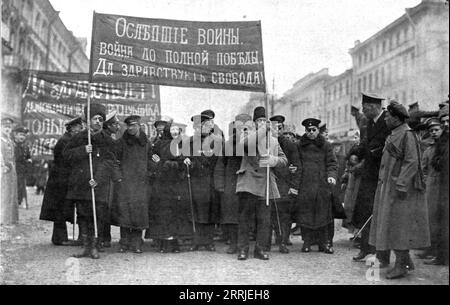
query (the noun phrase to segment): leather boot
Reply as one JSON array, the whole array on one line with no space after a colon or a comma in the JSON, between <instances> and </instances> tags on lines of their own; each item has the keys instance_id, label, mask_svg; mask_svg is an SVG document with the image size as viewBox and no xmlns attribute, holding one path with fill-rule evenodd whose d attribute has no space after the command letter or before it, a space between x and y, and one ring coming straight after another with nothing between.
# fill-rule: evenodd
<instances>
[{"instance_id":1,"label":"leather boot","mask_svg":"<svg viewBox=\"0 0 450 305\"><path fill-rule=\"evenodd\" d=\"M386 275L386 279L398 279L403 277L407 275L407 270L406 265L407 257L408 253L404 251L395 251L396 259L395 263L394 268L388 271Z\"/></svg>"},{"instance_id":2,"label":"leather boot","mask_svg":"<svg viewBox=\"0 0 450 305\"><path fill-rule=\"evenodd\" d=\"M239 260L247 260L248 258L248 249L241 249L239 252L239 254L237 258Z\"/></svg>"},{"instance_id":3,"label":"leather boot","mask_svg":"<svg viewBox=\"0 0 450 305\"><path fill-rule=\"evenodd\" d=\"M237 241L238 236L237 228L233 228L235 227L229 229L230 244L229 247L226 252L228 254L235 254L238 252ZM234 224L233 226L235 226Z\"/></svg>"},{"instance_id":4,"label":"leather boot","mask_svg":"<svg viewBox=\"0 0 450 305\"><path fill-rule=\"evenodd\" d=\"M376 257L378 260L380 269L387 268L390 264L390 251L388 250L386 251L376 251Z\"/></svg>"},{"instance_id":5,"label":"leather boot","mask_svg":"<svg viewBox=\"0 0 450 305\"><path fill-rule=\"evenodd\" d=\"M85 234L81 235L81 239L83 246L83 250L82 252L78 254L74 254L73 257L78 258L89 257L90 255L90 247L91 245L87 235L83 235Z\"/></svg>"},{"instance_id":6,"label":"leather boot","mask_svg":"<svg viewBox=\"0 0 450 305\"><path fill-rule=\"evenodd\" d=\"M171 241L172 247L172 252L175 253L179 253L181 252L178 241L179 240L175 239Z\"/></svg>"},{"instance_id":7,"label":"leather boot","mask_svg":"<svg viewBox=\"0 0 450 305\"><path fill-rule=\"evenodd\" d=\"M254 258L255 258L263 260L269 260L269 256L263 249L258 246L255 246L254 253Z\"/></svg>"},{"instance_id":8,"label":"leather boot","mask_svg":"<svg viewBox=\"0 0 450 305\"><path fill-rule=\"evenodd\" d=\"M308 233L304 232L303 236L304 242L302 247L301 252L307 253L311 252L311 236L309 232Z\"/></svg>"},{"instance_id":9,"label":"leather boot","mask_svg":"<svg viewBox=\"0 0 450 305\"><path fill-rule=\"evenodd\" d=\"M412 260L410 253L408 252L409 253L405 256L406 258L405 266L408 271L412 271L415 270L415 266Z\"/></svg>"},{"instance_id":10,"label":"leather boot","mask_svg":"<svg viewBox=\"0 0 450 305\"><path fill-rule=\"evenodd\" d=\"M98 259L100 258L99 253L99 240L96 238L91 238L90 256L93 259Z\"/></svg>"}]
</instances>

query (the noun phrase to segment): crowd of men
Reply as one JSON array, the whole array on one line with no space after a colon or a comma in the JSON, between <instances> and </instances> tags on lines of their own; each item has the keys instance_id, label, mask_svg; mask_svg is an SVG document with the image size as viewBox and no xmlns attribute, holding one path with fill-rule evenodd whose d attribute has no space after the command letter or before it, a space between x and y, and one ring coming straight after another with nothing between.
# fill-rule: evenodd
<instances>
[{"instance_id":1,"label":"crowd of men","mask_svg":"<svg viewBox=\"0 0 450 305\"><path fill-rule=\"evenodd\" d=\"M124 120L125 130L120 130L120 123L115 113L108 113L102 104L92 104L87 118L75 118L66 124L66 132L54 147L54 160L45 191L40 219L54 222L52 241L54 245L82 245L84 251L74 256L99 258L99 252L111 246L111 225L120 227L119 252L142 253L144 238L152 239L161 253L178 252L189 241L189 251L215 251L215 231L219 227L228 241L227 253L237 255L238 260L248 260L251 237L256 239L253 254L256 259L268 260L274 231L280 253L289 253L291 227L299 228L303 241L302 252L309 253L315 244L322 253L333 254L334 218L344 219L343 224L356 235L360 251L353 261L363 261L375 253L382 269L390 265L390 250L395 252L395 266L386 274L389 279L401 278L415 268L408 250L423 249L419 255L427 264L448 265L448 101L440 104L440 109L432 112L420 111L415 103L409 111L402 105L391 99L386 109L382 107L383 98L370 94L362 94L362 114L357 107L352 107L362 138L347 153L343 165L338 162L333 144L328 139L326 127L318 118L307 118L301 122L306 132L301 137L285 129L285 118L279 114L268 118L265 107L257 107L252 115L240 114L229 124L228 139L214 122L215 113L208 109L192 117L194 135L188 138L170 118L161 118L155 122L156 136L150 139L142 130L140 116L131 115ZM12 163L8 161L7 122L2 123L2 153L2 173L10 173ZM78 224L80 237L75 241L69 241L66 222ZM90 130L83 128L87 121Z\"/></svg>"}]
</instances>

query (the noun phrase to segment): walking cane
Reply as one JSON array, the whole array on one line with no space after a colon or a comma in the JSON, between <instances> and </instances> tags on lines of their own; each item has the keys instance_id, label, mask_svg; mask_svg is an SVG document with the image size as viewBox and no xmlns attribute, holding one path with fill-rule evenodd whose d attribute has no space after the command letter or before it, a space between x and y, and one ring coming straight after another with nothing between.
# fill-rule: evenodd
<instances>
[{"instance_id":1,"label":"walking cane","mask_svg":"<svg viewBox=\"0 0 450 305\"><path fill-rule=\"evenodd\" d=\"M274 199L274 203L276 214L278 227L280 234L280 236L282 236L282 232L281 223L279 215L279 212L277 204L276 199Z\"/></svg>"},{"instance_id":2,"label":"walking cane","mask_svg":"<svg viewBox=\"0 0 450 305\"><path fill-rule=\"evenodd\" d=\"M189 169L189 165L186 164L187 170L188 185L190 200L190 207L191 211L192 219L193 232L196 233L195 219L194 214L193 200L191 182L191 178Z\"/></svg>"},{"instance_id":3,"label":"walking cane","mask_svg":"<svg viewBox=\"0 0 450 305\"><path fill-rule=\"evenodd\" d=\"M88 140L88 145L91 145L91 140L90 119L90 104L91 88L89 83L87 102L87 117L86 122L87 120ZM93 209L94 229L95 237L97 240L98 236L98 232L96 214L95 192L93 186L91 186L92 207ZM89 155L89 160L90 176L91 180L94 180L93 171L93 167L92 152L91 152L87 155Z\"/></svg>"},{"instance_id":4,"label":"walking cane","mask_svg":"<svg viewBox=\"0 0 450 305\"><path fill-rule=\"evenodd\" d=\"M73 229L73 241L75 241L75 229L77 221L77 215L76 204L74 204L74 214Z\"/></svg>"},{"instance_id":5,"label":"walking cane","mask_svg":"<svg viewBox=\"0 0 450 305\"><path fill-rule=\"evenodd\" d=\"M361 229L354 235L353 239L354 239L361 233L372 218L373 217L373 213L367 220Z\"/></svg>"}]
</instances>

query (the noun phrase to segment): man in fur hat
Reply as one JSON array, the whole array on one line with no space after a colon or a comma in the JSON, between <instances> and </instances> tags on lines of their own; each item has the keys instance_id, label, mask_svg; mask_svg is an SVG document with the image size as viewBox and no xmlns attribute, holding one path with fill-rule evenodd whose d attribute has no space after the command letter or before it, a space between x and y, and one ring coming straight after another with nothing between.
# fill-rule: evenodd
<instances>
[{"instance_id":1,"label":"man in fur hat","mask_svg":"<svg viewBox=\"0 0 450 305\"><path fill-rule=\"evenodd\" d=\"M90 117L85 119L90 120L91 144L88 144L88 130L83 131L73 136L64 150L63 155L65 159L71 165L71 171L68 180L68 188L66 199L76 202L78 219L84 249L82 253L73 256L78 257L90 257L94 259L99 259L99 249L100 245L94 234L93 206L91 189L94 188L95 192L95 196L98 236L103 236L103 224L105 207L108 195L107 186L112 174L115 181L121 180L117 162L114 152L114 140L103 131L103 126L106 116L106 108L101 104L91 104ZM91 179L89 153L92 157L92 166L94 179Z\"/></svg>"}]
</instances>

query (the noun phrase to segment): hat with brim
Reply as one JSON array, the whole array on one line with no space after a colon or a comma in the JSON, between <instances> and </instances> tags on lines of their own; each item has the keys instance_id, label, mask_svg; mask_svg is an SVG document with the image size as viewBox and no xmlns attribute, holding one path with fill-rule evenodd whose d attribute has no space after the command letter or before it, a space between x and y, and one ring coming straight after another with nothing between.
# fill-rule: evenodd
<instances>
[{"instance_id":1,"label":"hat with brim","mask_svg":"<svg viewBox=\"0 0 450 305\"><path fill-rule=\"evenodd\" d=\"M408 104L409 109L414 108L419 106L419 104L417 101L413 103L409 105Z\"/></svg>"},{"instance_id":2,"label":"hat with brim","mask_svg":"<svg viewBox=\"0 0 450 305\"><path fill-rule=\"evenodd\" d=\"M113 111L109 113L106 116L105 123L111 123L115 120L112 120L116 117L117 113L116 111Z\"/></svg>"},{"instance_id":3,"label":"hat with brim","mask_svg":"<svg viewBox=\"0 0 450 305\"><path fill-rule=\"evenodd\" d=\"M67 127L71 127L77 125L82 125L82 119L81 117L78 117L74 118L65 123L66 128Z\"/></svg>"},{"instance_id":4,"label":"hat with brim","mask_svg":"<svg viewBox=\"0 0 450 305\"><path fill-rule=\"evenodd\" d=\"M444 107L439 110L439 119L441 120L443 117L448 116L449 116L449 105L445 105Z\"/></svg>"},{"instance_id":5,"label":"hat with brim","mask_svg":"<svg viewBox=\"0 0 450 305\"><path fill-rule=\"evenodd\" d=\"M425 122L426 128L429 129L430 127L437 126L441 126L441 122L440 122L439 118L435 117L434 117L427 119Z\"/></svg>"},{"instance_id":6,"label":"hat with brim","mask_svg":"<svg viewBox=\"0 0 450 305\"><path fill-rule=\"evenodd\" d=\"M319 119L311 118L309 118L302 121L302 125L306 128L313 127L317 127L318 129L321 122Z\"/></svg>"},{"instance_id":7,"label":"hat with brim","mask_svg":"<svg viewBox=\"0 0 450 305\"><path fill-rule=\"evenodd\" d=\"M384 98L372 93L362 93L362 103L376 104L381 105L383 100L385 100L385 98Z\"/></svg>"},{"instance_id":8,"label":"hat with brim","mask_svg":"<svg viewBox=\"0 0 450 305\"><path fill-rule=\"evenodd\" d=\"M270 121L275 122L282 124L285 122L285 117L281 115L274 115L276 116L272 116L270 119Z\"/></svg>"},{"instance_id":9,"label":"hat with brim","mask_svg":"<svg viewBox=\"0 0 450 305\"><path fill-rule=\"evenodd\" d=\"M198 122L202 123L206 121L214 119L210 116L205 114L201 114L199 115L195 115L191 117L191 121L195 123Z\"/></svg>"},{"instance_id":10,"label":"hat with brim","mask_svg":"<svg viewBox=\"0 0 450 305\"><path fill-rule=\"evenodd\" d=\"M13 129L15 130L12 130L16 133L23 133L27 134L29 131L29 129L23 126L19 126Z\"/></svg>"},{"instance_id":11,"label":"hat with brim","mask_svg":"<svg viewBox=\"0 0 450 305\"><path fill-rule=\"evenodd\" d=\"M201 115L205 115L206 116L211 118L209 119L213 119L215 118L215 114L214 111L213 111L209 109L207 110L205 110L201 112Z\"/></svg>"},{"instance_id":12,"label":"hat with brim","mask_svg":"<svg viewBox=\"0 0 450 305\"><path fill-rule=\"evenodd\" d=\"M134 124L140 124L141 117L137 115L132 115L130 116L129 116L124 120L125 124L129 125L127 126Z\"/></svg>"},{"instance_id":13,"label":"hat with brim","mask_svg":"<svg viewBox=\"0 0 450 305\"><path fill-rule=\"evenodd\" d=\"M406 119L410 117L408 112L405 107L401 104L394 100L391 100L388 106L387 105L387 110L391 115L396 116L402 119Z\"/></svg>"},{"instance_id":14,"label":"hat with brim","mask_svg":"<svg viewBox=\"0 0 450 305\"><path fill-rule=\"evenodd\" d=\"M155 121L154 125L155 129L158 125L164 125L171 124L173 121L174 120L170 117L166 116L162 116L160 117Z\"/></svg>"}]
</instances>

